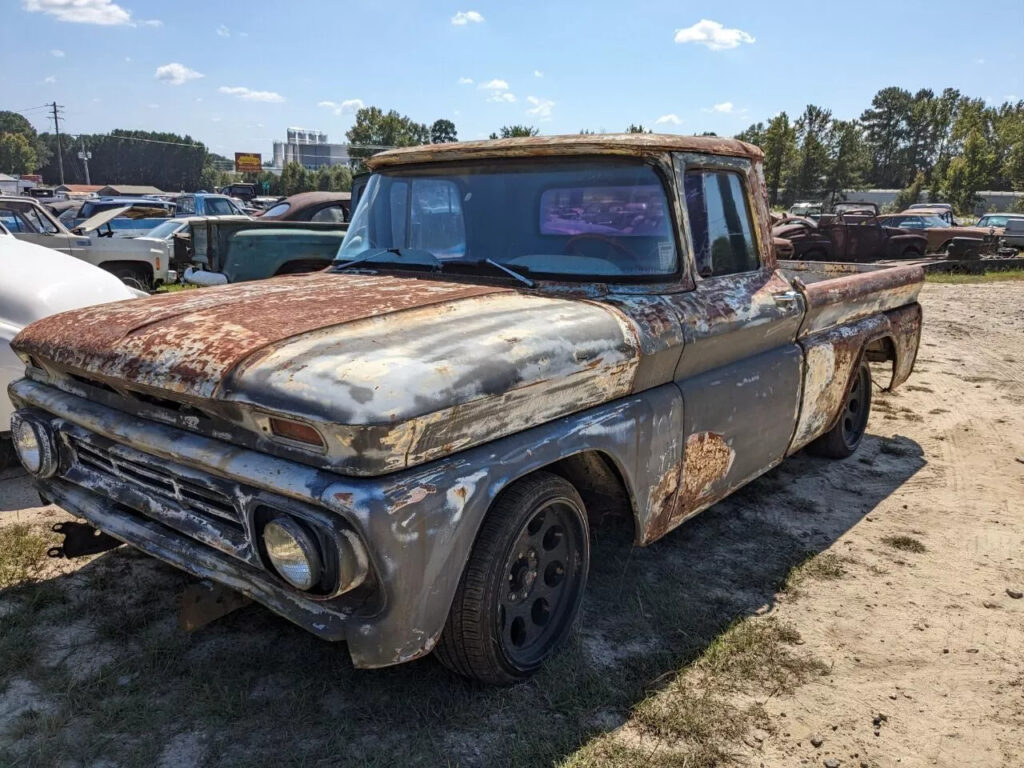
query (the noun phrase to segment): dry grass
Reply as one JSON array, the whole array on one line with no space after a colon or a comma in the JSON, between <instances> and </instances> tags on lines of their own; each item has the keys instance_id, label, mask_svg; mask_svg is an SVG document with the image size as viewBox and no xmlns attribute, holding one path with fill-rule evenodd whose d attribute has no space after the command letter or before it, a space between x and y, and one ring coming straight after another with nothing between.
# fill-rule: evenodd
<instances>
[{"instance_id":1,"label":"dry grass","mask_svg":"<svg viewBox=\"0 0 1024 768\"><path fill-rule=\"evenodd\" d=\"M798 595L802 585L809 580L837 580L846 574L841 558L833 552L824 552L809 557L790 571L781 590L791 595Z\"/></svg>"},{"instance_id":2,"label":"dry grass","mask_svg":"<svg viewBox=\"0 0 1024 768\"><path fill-rule=\"evenodd\" d=\"M0 589L10 587L37 578L42 571L42 567L47 558L47 549L55 543L55 538L43 526L24 524L16 524L0 528Z\"/></svg>"},{"instance_id":3,"label":"dry grass","mask_svg":"<svg viewBox=\"0 0 1024 768\"><path fill-rule=\"evenodd\" d=\"M915 553L922 553L926 551L925 545L918 540L912 537L903 535L897 536L887 536L882 539L882 542L891 548L906 552Z\"/></svg>"},{"instance_id":4,"label":"dry grass","mask_svg":"<svg viewBox=\"0 0 1024 768\"><path fill-rule=\"evenodd\" d=\"M1024 269L1011 269L999 271L990 271L979 274L947 273L926 273L926 281L930 283L953 284L968 284L985 283L1001 281L1015 281L1024 280Z\"/></svg>"}]
</instances>

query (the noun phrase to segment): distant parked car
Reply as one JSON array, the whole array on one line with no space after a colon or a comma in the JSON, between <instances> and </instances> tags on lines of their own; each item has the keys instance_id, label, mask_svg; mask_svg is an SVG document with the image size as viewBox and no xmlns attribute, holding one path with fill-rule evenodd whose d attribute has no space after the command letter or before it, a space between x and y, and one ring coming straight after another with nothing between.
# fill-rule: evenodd
<instances>
[{"instance_id":1,"label":"distant parked car","mask_svg":"<svg viewBox=\"0 0 1024 768\"><path fill-rule=\"evenodd\" d=\"M10 342L25 325L55 313L101 303L133 298L145 295L126 286L111 274L56 250L20 240L0 225L0 317L0 469L4 468L10 456L10 419L13 408L7 395L7 384L24 376L25 366L11 350Z\"/></svg>"},{"instance_id":2,"label":"distant parked car","mask_svg":"<svg viewBox=\"0 0 1024 768\"><path fill-rule=\"evenodd\" d=\"M925 253L926 239L923 234L887 225L883 220L872 213L871 203L868 208L856 207L863 204L841 204L856 206L840 214L823 214L816 224L808 219L793 216L782 220L771 229L773 236L789 240L794 246L794 258L801 260L853 262L868 262L884 260L917 258Z\"/></svg>"},{"instance_id":3,"label":"distant parked car","mask_svg":"<svg viewBox=\"0 0 1024 768\"><path fill-rule=\"evenodd\" d=\"M938 215L938 210L929 208L908 209L900 213L880 217L880 221L887 226L892 226L910 230L921 231L927 239L927 253L940 253L949 251L955 239L969 238L976 241L979 247L993 234L989 229L978 227L964 227L952 225Z\"/></svg>"},{"instance_id":4,"label":"distant parked car","mask_svg":"<svg viewBox=\"0 0 1024 768\"><path fill-rule=\"evenodd\" d=\"M822 203L808 202L798 202L793 204L788 213L792 216L797 217L802 217L816 220L822 214L824 209Z\"/></svg>"},{"instance_id":5,"label":"distant parked car","mask_svg":"<svg viewBox=\"0 0 1024 768\"><path fill-rule=\"evenodd\" d=\"M1024 221L1024 214L1004 213L993 214L989 213L981 216L974 227L989 229L994 228L997 235L1003 235L1008 223L1011 219Z\"/></svg>"},{"instance_id":6,"label":"distant parked car","mask_svg":"<svg viewBox=\"0 0 1024 768\"><path fill-rule=\"evenodd\" d=\"M350 220L351 202L351 193L314 191L295 194L286 198L264 212L259 218L266 220L322 222L344 222Z\"/></svg>"},{"instance_id":7,"label":"distant parked car","mask_svg":"<svg viewBox=\"0 0 1024 768\"><path fill-rule=\"evenodd\" d=\"M1020 250L1024 249L1024 217L1019 218L1013 217L1007 219L1003 235L1003 245Z\"/></svg>"},{"instance_id":8,"label":"distant parked car","mask_svg":"<svg viewBox=\"0 0 1024 768\"><path fill-rule=\"evenodd\" d=\"M250 201L258 195L257 185L253 183L234 183L221 188L219 193L233 197L238 198L244 201Z\"/></svg>"},{"instance_id":9,"label":"distant parked car","mask_svg":"<svg viewBox=\"0 0 1024 768\"><path fill-rule=\"evenodd\" d=\"M952 206L947 203L916 203L909 206L907 211L918 211L922 212L926 211L946 221L948 226L955 226Z\"/></svg>"},{"instance_id":10,"label":"distant parked car","mask_svg":"<svg viewBox=\"0 0 1024 768\"><path fill-rule=\"evenodd\" d=\"M200 193L178 195L176 199L176 209L174 215L179 217L188 216L207 216L246 215L242 206L226 194Z\"/></svg>"},{"instance_id":11,"label":"distant parked car","mask_svg":"<svg viewBox=\"0 0 1024 768\"><path fill-rule=\"evenodd\" d=\"M175 205L167 200L142 197L104 197L85 200L74 219L70 222L63 220L66 226L73 229L99 213L116 208L129 208L125 212L111 221L110 229L113 237L140 237L164 220L175 215Z\"/></svg>"}]
</instances>

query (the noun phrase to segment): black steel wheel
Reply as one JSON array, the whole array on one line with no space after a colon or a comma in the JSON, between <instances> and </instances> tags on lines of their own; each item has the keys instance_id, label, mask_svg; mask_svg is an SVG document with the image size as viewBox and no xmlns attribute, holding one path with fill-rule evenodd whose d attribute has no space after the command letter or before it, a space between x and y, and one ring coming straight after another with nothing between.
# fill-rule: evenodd
<instances>
[{"instance_id":1,"label":"black steel wheel","mask_svg":"<svg viewBox=\"0 0 1024 768\"><path fill-rule=\"evenodd\" d=\"M866 360L862 360L859 364L847 391L838 420L832 428L808 446L808 450L815 454L831 458L847 458L857 450L865 433L870 413L872 396L872 380L870 366Z\"/></svg>"},{"instance_id":2,"label":"black steel wheel","mask_svg":"<svg viewBox=\"0 0 1024 768\"><path fill-rule=\"evenodd\" d=\"M463 574L436 655L441 662L459 674L488 683L505 685L528 677L552 656L570 633L582 599L589 566L589 536L585 508L575 488L563 478L540 471L514 483L499 496L486 517Z\"/></svg>"}]
</instances>

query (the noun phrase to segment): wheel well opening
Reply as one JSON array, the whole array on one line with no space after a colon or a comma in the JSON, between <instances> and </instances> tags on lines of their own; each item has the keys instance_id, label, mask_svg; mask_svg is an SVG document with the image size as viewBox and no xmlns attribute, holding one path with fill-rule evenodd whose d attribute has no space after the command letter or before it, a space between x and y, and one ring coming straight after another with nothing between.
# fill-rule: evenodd
<instances>
[{"instance_id":1,"label":"wheel well opening","mask_svg":"<svg viewBox=\"0 0 1024 768\"><path fill-rule=\"evenodd\" d=\"M631 496L622 474L611 458L601 451L591 450L571 455L542 468L562 477L574 485L585 503L589 519L597 526L606 522L627 523L635 529L636 521Z\"/></svg>"},{"instance_id":2,"label":"wheel well opening","mask_svg":"<svg viewBox=\"0 0 1024 768\"><path fill-rule=\"evenodd\" d=\"M895 375L898 355L892 336L883 336L868 343L865 350L865 357L872 365L872 369L880 368L889 372L890 380ZM872 377L877 380L883 380L882 377ZM889 367L885 365L889 361Z\"/></svg>"},{"instance_id":3,"label":"wheel well opening","mask_svg":"<svg viewBox=\"0 0 1024 768\"><path fill-rule=\"evenodd\" d=\"M145 262L129 261L106 261L99 264L99 267L108 271L112 271L116 269L135 272L135 273L152 279L154 272L152 265Z\"/></svg>"}]
</instances>

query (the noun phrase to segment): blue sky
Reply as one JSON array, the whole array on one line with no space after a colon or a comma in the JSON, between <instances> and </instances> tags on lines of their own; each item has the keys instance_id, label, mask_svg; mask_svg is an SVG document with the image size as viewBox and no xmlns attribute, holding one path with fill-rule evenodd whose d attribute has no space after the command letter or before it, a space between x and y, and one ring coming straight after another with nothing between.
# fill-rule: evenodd
<instances>
[{"instance_id":1,"label":"blue sky","mask_svg":"<svg viewBox=\"0 0 1024 768\"><path fill-rule=\"evenodd\" d=\"M66 108L65 131L89 133L125 128L186 132L222 154L256 150L266 157L289 125L320 130L341 142L358 104L393 108L424 123L446 116L455 122L461 139L484 138L503 124L529 123L548 133L623 130L632 121L667 132L732 134L781 110L797 114L809 102L828 108L838 117L856 117L879 88L894 84L909 89L954 87L992 102L1024 98L1024 1L989 0L980 7L960 2L754 2L676 2L597 0L586 2L394 2L356 3L326 0L222 2L117 0L0 0L0 72L5 73L1 108L23 110L39 130L47 129L44 109L29 109L55 99Z\"/></svg>"}]
</instances>

